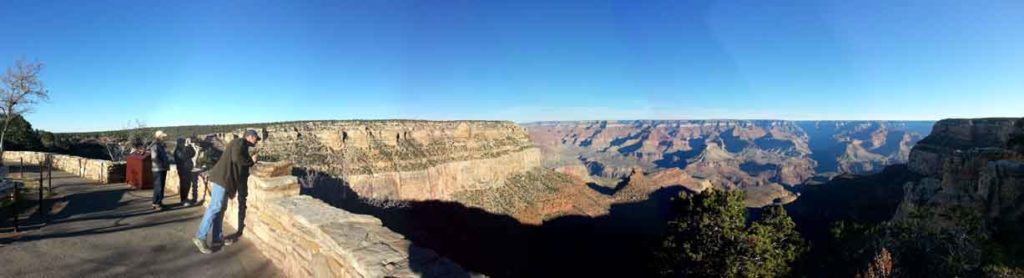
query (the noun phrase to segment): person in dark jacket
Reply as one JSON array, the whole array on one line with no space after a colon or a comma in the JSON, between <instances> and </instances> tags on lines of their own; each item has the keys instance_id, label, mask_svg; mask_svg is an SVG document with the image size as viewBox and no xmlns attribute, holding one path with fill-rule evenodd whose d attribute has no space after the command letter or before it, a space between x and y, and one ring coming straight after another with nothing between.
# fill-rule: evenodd
<instances>
[{"instance_id":1,"label":"person in dark jacket","mask_svg":"<svg viewBox=\"0 0 1024 278\"><path fill-rule=\"evenodd\" d=\"M166 175L170 164L170 160L163 141L168 135L161 130L157 130L154 135L154 141L150 147L150 153L152 165L153 180L152 208L156 210L163 210L164 208L162 202L164 195L164 188L166 180Z\"/></svg>"},{"instance_id":2,"label":"person in dark jacket","mask_svg":"<svg viewBox=\"0 0 1024 278\"><path fill-rule=\"evenodd\" d=\"M210 202L199 225L196 235L192 241L202 253L207 254L212 252L206 243L207 235L212 236L212 243L222 243L230 246L236 239L232 238L224 238L222 234L222 228L225 205L228 198L233 198L237 190L246 184L249 176L249 168L256 164L256 157L249 154L249 148L255 146L260 138L255 130L247 130L242 138L233 140L228 144L217 163L211 170L208 177L211 183Z\"/></svg>"},{"instance_id":3,"label":"person in dark jacket","mask_svg":"<svg viewBox=\"0 0 1024 278\"><path fill-rule=\"evenodd\" d=\"M197 199L196 180L192 170L194 167L193 158L197 153L190 139L178 138L174 153L174 158L179 180L179 197L181 205L185 207L191 207ZM191 191L191 198L188 197Z\"/></svg>"}]
</instances>

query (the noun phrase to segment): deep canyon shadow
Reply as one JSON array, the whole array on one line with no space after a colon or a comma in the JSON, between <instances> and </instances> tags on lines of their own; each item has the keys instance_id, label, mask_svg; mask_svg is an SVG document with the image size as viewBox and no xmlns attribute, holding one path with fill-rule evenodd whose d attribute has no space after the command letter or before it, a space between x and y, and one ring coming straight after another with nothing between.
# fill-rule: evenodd
<instances>
[{"instance_id":1,"label":"deep canyon shadow","mask_svg":"<svg viewBox=\"0 0 1024 278\"><path fill-rule=\"evenodd\" d=\"M693 139L688 139L688 145L691 150L681 150L664 154L663 158L652 162L659 168L674 168L685 169L689 160L698 157L707 148L707 144L703 138L697 138Z\"/></svg>"},{"instance_id":2,"label":"deep canyon shadow","mask_svg":"<svg viewBox=\"0 0 1024 278\"><path fill-rule=\"evenodd\" d=\"M300 193L315 197L336 207L356 213L372 215L381 219L385 226L403 235L417 245L431 249L461 265L468 270L496 277L635 277L650 276L648 272L651 253L660 241L668 220L672 218L671 199L685 189L681 187L665 188L652 193L647 201L613 205L609 214L600 217L568 216L552 219L540 225L523 224L509 216L490 213L481 209L468 207L456 202L438 201L415 201L388 207L379 207L366 203L341 180L334 178L323 178L313 186L304 186Z\"/></svg>"},{"instance_id":3,"label":"deep canyon shadow","mask_svg":"<svg viewBox=\"0 0 1024 278\"><path fill-rule=\"evenodd\" d=\"M598 184L594 182L590 182L586 183L587 187L594 191L606 196L611 196L627 186L630 181L630 177L625 177L620 180L613 188L609 188Z\"/></svg>"},{"instance_id":4,"label":"deep canyon shadow","mask_svg":"<svg viewBox=\"0 0 1024 278\"><path fill-rule=\"evenodd\" d=\"M908 170L906 165L898 164L886 167L879 173L871 175L841 175L824 184L800 186L800 198L785 207L803 238L809 242L810 249L797 266L797 272L809 277L851 277L861 271L860 267L867 264L873 254L865 252L853 263L844 260L839 254L850 253L841 241L834 239L830 232L833 225L841 221L849 223L875 225L892 218L904 195L903 187L906 183L919 180L921 176Z\"/></svg>"}]
</instances>

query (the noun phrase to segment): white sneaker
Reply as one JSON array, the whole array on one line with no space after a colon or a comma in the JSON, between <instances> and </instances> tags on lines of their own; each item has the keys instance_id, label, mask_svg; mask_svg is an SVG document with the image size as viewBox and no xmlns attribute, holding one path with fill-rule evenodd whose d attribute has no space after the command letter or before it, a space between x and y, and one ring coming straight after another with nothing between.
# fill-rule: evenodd
<instances>
[{"instance_id":1,"label":"white sneaker","mask_svg":"<svg viewBox=\"0 0 1024 278\"><path fill-rule=\"evenodd\" d=\"M208 254L212 253L212 250L208 247L207 247L205 242L197 238L193 238L192 241L199 251L204 254Z\"/></svg>"}]
</instances>

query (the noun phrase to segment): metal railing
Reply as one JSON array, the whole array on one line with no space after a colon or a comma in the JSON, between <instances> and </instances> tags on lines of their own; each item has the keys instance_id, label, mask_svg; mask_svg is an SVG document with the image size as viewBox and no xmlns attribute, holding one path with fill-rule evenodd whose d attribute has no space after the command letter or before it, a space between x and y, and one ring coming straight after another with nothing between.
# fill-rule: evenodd
<instances>
[{"instance_id":1,"label":"metal railing","mask_svg":"<svg viewBox=\"0 0 1024 278\"><path fill-rule=\"evenodd\" d=\"M46 206L44 204L46 198L43 191L46 190L49 194L53 194L53 179L52 175L53 163L53 158L48 154L43 161L39 161L38 167L39 171L38 184L37 188L38 194L37 213L41 220L45 221L47 214ZM14 182L9 180L5 177L1 177L12 184L11 188L6 190L7 195L6 198L11 198L12 202L9 206L12 219L13 229L15 233L20 232L21 226L20 208L22 201L20 191L22 188L18 187L22 182ZM25 166L24 159L20 157L17 169L18 179L23 181L26 178L25 173Z\"/></svg>"}]
</instances>

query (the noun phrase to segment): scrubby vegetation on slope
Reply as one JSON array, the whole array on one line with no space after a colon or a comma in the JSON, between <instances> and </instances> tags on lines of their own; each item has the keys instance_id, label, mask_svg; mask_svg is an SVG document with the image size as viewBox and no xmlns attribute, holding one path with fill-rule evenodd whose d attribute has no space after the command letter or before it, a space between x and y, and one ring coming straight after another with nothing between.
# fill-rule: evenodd
<instances>
[{"instance_id":1,"label":"scrubby vegetation on slope","mask_svg":"<svg viewBox=\"0 0 1024 278\"><path fill-rule=\"evenodd\" d=\"M461 192L455 194L455 199L466 206L484 208L490 212L513 216L522 222L539 224L544 220L566 215L582 215L595 216L606 214L611 200L602 196L582 184L571 176L538 167L526 172L509 177L503 187Z\"/></svg>"}]
</instances>

